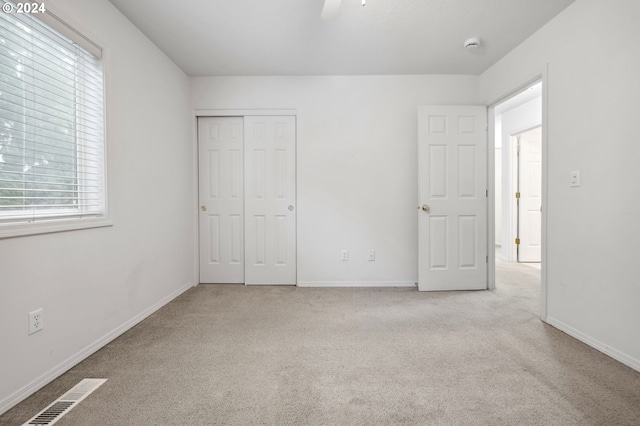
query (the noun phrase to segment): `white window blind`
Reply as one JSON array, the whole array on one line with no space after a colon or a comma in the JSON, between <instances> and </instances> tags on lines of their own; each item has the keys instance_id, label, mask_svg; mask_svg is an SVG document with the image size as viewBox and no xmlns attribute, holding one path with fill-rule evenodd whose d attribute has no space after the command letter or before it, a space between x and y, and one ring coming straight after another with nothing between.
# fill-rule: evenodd
<instances>
[{"instance_id":1,"label":"white window blind","mask_svg":"<svg viewBox=\"0 0 640 426\"><path fill-rule=\"evenodd\" d=\"M103 74L99 50L91 49L93 53L81 46L88 41L78 34L78 41L72 40L75 30L59 31L38 19L38 15L11 13L0 13L0 225L4 226L53 220L104 217L106 208L104 152ZM61 23L55 17L47 16L44 21Z\"/></svg>"}]
</instances>

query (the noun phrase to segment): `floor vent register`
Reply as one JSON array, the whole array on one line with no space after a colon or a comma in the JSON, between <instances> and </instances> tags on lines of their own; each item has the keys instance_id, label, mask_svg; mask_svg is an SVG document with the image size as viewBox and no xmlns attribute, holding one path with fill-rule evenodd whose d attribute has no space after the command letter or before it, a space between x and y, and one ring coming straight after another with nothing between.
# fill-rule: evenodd
<instances>
[{"instance_id":1,"label":"floor vent register","mask_svg":"<svg viewBox=\"0 0 640 426\"><path fill-rule=\"evenodd\" d=\"M72 408L79 403L107 381L107 379L84 379L63 395L35 416L22 426L39 425L53 425Z\"/></svg>"}]
</instances>

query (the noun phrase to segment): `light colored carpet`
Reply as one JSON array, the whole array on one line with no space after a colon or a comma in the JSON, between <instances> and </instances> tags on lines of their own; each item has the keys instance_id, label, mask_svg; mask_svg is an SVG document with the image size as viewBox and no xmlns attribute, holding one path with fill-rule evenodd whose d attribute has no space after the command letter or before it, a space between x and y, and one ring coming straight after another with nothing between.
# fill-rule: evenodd
<instances>
[{"instance_id":1,"label":"light colored carpet","mask_svg":"<svg viewBox=\"0 0 640 426\"><path fill-rule=\"evenodd\" d=\"M539 270L522 265L499 263L497 291L420 293L413 289L329 289L203 285L192 289L0 418L0 425L22 424L84 377L109 378L105 384L60 420L57 425L354 425L640 425L640 374L538 320Z\"/></svg>"}]
</instances>

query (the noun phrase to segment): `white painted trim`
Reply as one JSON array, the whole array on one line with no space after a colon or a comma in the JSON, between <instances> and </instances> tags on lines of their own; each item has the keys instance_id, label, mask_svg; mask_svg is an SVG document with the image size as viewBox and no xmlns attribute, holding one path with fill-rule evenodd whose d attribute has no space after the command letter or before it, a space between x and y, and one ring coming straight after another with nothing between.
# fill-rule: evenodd
<instances>
[{"instance_id":1,"label":"white painted trim","mask_svg":"<svg viewBox=\"0 0 640 426\"><path fill-rule=\"evenodd\" d=\"M0 239L34 235L64 232L78 230L113 226L113 222L107 218L99 218L86 217L82 218L67 218L56 220L44 220L40 222L28 223L11 223L0 225Z\"/></svg>"},{"instance_id":2,"label":"white painted trim","mask_svg":"<svg viewBox=\"0 0 640 426\"><path fill-rule=\"evenodd\" d=\"M209 116L218 116L222 117L227 116L297 116L297 109L195 109L194 111L196 117Z\"/></svg>"},{"instance_id":3,"label":"white painted trim","mask_svg":"<svg viewBox=\"0 0 640 426\"><path fill-rule=\"evenodd\" d=\"M96 54L95 49L100 49L103 56L105 51L108 47L108 44L103 40L98 37L95 33L84 26L64 12L57 6L48 2L46 5L46 15L50 15L50 18L61 22L62 25L66 25L69 29L77 34L95 47L92 49L88 49L94 54ZM42 19L44 15L36 16L48 25L51 25L46 18ZM72 39L77 42L73 37Z\"/></svg>"},{"instance_id":4,"label":"white painted trim","mask_svg":"<svg viewBox=\"0 0 640 426\"><path fill-rule=\"evenodd\" d=\"M550 325L584 343L592 347L618 361L635 370L640 372L640 359L637 359L618 350L606 344L579 331L563 322L552 317L548 317L546 322Z\"/></svg>"},{"instance_id":5,"label":"white painted trim","mask_svg":"<svg viewBox=\"0 0 640 426\"><path fill-rule=\"evenodd\" d=\"M548 86L549 64L547 63L541 77L542 83L542 100L541 104L542 110L542 126L541 153L542 157L541 184L541 198L542 203L541 222L541 254L540 293L540 317L542 321L547 322L548 308L547 288L548 278L548 211L548 166L549 162L548 151L548 132L549 128L548 113Z\"/></svg>"},{"instance_id":6,"label":"white painted trim","mask_svg":"<svg viewBox=\"0 0 640 426\"><path fill-rule=\"evenodd\" d=\"M194 185L193 201L194 235L194 249L195 259L193 259L194 265L194 276L196 280L194 286L200 285L200 235L199 214L200 210L199 199L199 152L198 129L198 116L196 111L194 111L193 120L193 130L192 134L193 152L192 165L193 175L192 177Z\"/></svg>"},{"instance_id":7,"label":"white painted trim","mask_svg":"<svg viewBox=\"0 0 640 426\"><path fill-rule=\"evenodd\" d=\"M417 288L416 281L299 281L297 285L300 287L321 287L325 288L338 287L348 288L353 287L375 287L379 288L386 287L412 287Z\"/></svg>"},{"instance_id":8,"label":"white painted trim","mask_svg":"<svg viewBox=\"0 0 640 426\"><path fill-rule=\"evenodd\" d=\"M4 413L27 398L75 366L133 327L170 302L192 287L194 285L190 282L188 283L137 315L81 350L47 372L29 383L0 402L0 416Z\"/></svg>"},{"instance_id":9,"label":"white painted trim","mask_svg":"<svg viewBox=\"0 0 640 426\"><path fill-rule=\"evenodd\" d=\"M487 203L487 290L495 290L495 210L496 191L495 186L495 106L491 106L487 108L487 188L488 192Z\"/></svg>"}]
</instances>

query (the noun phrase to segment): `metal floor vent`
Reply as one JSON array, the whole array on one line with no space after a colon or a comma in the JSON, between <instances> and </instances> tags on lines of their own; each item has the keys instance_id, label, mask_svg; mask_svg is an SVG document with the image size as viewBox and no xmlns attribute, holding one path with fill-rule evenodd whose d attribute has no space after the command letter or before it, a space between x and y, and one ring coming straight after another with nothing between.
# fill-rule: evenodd
<instances>
[{"instance_id":1,"label":"metal floor vent","mask_svg":"<svg viewBox=\"0 0 640 426\"><path fill-rule=\"evenodd\" d=\"M23 425L23 426L36 425L52 425L56 422L72 408L83 400L104 383L108 380L106 379L83 379L71 389Z\"/></svg>"}]
</instances>

